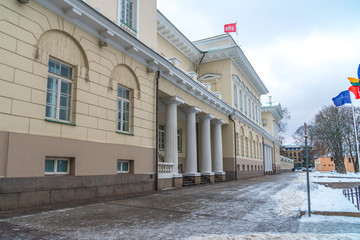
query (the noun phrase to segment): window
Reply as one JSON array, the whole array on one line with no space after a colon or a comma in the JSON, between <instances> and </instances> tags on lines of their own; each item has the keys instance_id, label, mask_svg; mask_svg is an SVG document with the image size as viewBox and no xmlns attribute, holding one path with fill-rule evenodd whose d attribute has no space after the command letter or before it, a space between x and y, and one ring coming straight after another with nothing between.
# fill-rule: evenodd
<instances>
[{"instance_id":1,"label":"window","mask_svg":"<svg viewBox=\"0 0 360 240\"><path fill-rule=\"evenodd\" d=\"M254 121L255 119L255 107L253 101L252 103L252 115Z\"/></svg>"},{"instance_id":2,"label":"window","mask_svg":"<svg viewBox=\"0 0 360 240\"><path fill-rule=\"evenodd\" d=\"M165 125L160 123L159 126L159 136L158 134L159 140L159 150L165 150Z\"/></svg>"},{"instance_id":3,"label":"window","mask_svg":"<svg viewBox=\"0 0 360 240\"><path fill-rule=\"evenodd\" d=\"M72 80L72 68L64 63L51 59L49 59L48 68L47 90L46 103L46 118L61 121L70 122L71 118L71 110Z\"/></svg>"},{"instance_id":4,"label":"window","mask_svg":"<svg viewBox=\"0 0 360 240\"><path fill-rule=\"evenodd\" d=\"M235 108L238 108L238 100L237 91L237 87L238 86L234 85L234 104Z\"/></svg>"},{"instance_id":5,"label":"window","mask_svg":"<svg viewBox=\"0 0 360 240\"><path fill-rule=\"evenodd\" d=\"M242 92L239 88L239 93L240 105L240 109L243 110L243 101Z\"/></svg>"},{"instance_id":6,"label":"window","mask_svg":"<svg viewBox=\"0 0 360 240\"><path fill-rule=\"evenodd\" d=\"M244 102L245 106L244 104L245 113L247 113L247 98L245 94L244 96Z\"/></svg>"},{"instance_id":7,"label":"window","mask_svg":"<svg viewBox=\"0 0 360 240\"><path fill-rule=\"evenodd\" d=\"M130 169L130 165L129 161L125 160L118 160L117 163L117 173L128 173L130 172L129 167Z\"/></svg>"},{"instance_id":8,"label":"window","mask_svg":"<svg viewBox=\"0 0 360 240\"><path fill-rule=\"evenodd\" d=\"M121 132L124 132L129 133L130 131L130 90L125 88L121 86L118 86L117 95L118 95L117 100L117 130Z\"/></svg>"},{"instance_id":9,"label":"window","mask_svg":"<svg viewBox=\"0 0 360 240\"><path fill-rule=\"evenodd\" d=\"M351 158L348 158L348 162L351 163Z\"/></svg>"},{"instance_id":10,"label":"window","mask_svg":"<svg viewBox=\"0 0 360 240\"><path fill-rule=\"evenodd\" d=\"M178 152L182 152L182 129L178 128L177 131L177 136L178 148Z\"/></svg>"},{"instance_id":11,"label":"window","mask_svg":"<svg viewBox=\"0 0 360 240\"><path fill-rule=\"evenodd\" d=\"M119 4L120 10L119 8L120 14L120 21L129 27L133 29L136 29L136 10L137 12L136 1L134 0L119 0Z\"/></svg>"},{"instance_id":12,"label":"window","mask_svg":"<svg viewBox=\"0 0 360 240\"><path fill-rule=\"evenodd\" d=\"M242 168L242 170L245 171L245 165L243 163Z\"/></svg>"},{"instance_id":13,"label":"window","mask_svg":"<svg viewBox=\"0 0 360 240\"><path fill-rule=\"evenodd\" d=\"M69 159L61 158L46 158L45 163L45 175L60 175L69 174Z\"/></svg>"},{"instance_id":14,"label":"window","mask_svg":"<svg viewBox=\"0 0 360 240\"><path fill-rule=\"evenodd\" d=\"M239 134L237 133L235 133L236 137L237 144L236 145L236 155L240 155L239 144L240 144L239 139Z\"/></svg>"},{"instance_id":15,"label":"window","mask_svg":"<svg viewBox=\"0 0 360 240\"><path fill-rule=\"evenodd\" d=\"M251 117L251 106L250 99L248 99L248 105L250 117Z\"/></svg>"},{"instance_id":16,"label":"window","mask_svg":"<svg viewBox=\"0 0 360 240\"><path fill-rule=\"evenodd\" d=\"M295 157L297 155L295 151L294 154Z\"/></svg>"}]
</instances>

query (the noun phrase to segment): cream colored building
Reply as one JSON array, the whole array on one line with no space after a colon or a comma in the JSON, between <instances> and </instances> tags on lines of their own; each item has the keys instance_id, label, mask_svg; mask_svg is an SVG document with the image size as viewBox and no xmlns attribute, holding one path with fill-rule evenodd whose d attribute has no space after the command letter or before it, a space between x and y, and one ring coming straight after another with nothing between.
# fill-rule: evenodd
<instances>
[{"instance_id":1,"label":"cream colored building","mask_svg":"<svg viewBox=\"0 0 360 240\"><path fill-rule=\"evenodd\" d=\"M109 0L106 5L100 0L60 0L56 1L38 0L23 1L9 0L0 3L1 30L0 93L0 209L7 209L99 197L142 192L171 187L181 187L183 183L225 181L225 177L236 179L265 174L264 159L269 159L273 163L266 173L281 170L279 148L280 144L276 131L267 131L262 125L262 116L260 96L268 92L265 86L230 35L222 35L198 41L192 43L156 9L156 0Z\"/></svg>"}]
</instances>

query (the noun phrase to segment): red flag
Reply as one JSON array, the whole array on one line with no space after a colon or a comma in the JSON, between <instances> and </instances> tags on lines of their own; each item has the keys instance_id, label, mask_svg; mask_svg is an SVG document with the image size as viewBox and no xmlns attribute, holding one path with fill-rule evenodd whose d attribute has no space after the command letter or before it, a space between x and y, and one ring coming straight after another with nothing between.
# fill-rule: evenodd
<instances>
[{"instance_id":1,"label":"red flag","mask_svg":"<svg viewBox=\"0 0 360 240\"><path fill-rule=\"evenodd\" d=\"M224 25L224 32L227 33L232 32L236 32L236 23L230 23L232 24L228 24Z\"/></svg>"},{"instance_id":2,"label":"red flag","mask_svg":"<svg viewBox=\"0 0 360 240\"><path fill-rule=\"evenodd\" d=\"M360 99L360 87L358 86L350 86L349 88L349 92L350 90L353 94L354 92L355 98L356 99Z\"/></svg>"}]
</instances>

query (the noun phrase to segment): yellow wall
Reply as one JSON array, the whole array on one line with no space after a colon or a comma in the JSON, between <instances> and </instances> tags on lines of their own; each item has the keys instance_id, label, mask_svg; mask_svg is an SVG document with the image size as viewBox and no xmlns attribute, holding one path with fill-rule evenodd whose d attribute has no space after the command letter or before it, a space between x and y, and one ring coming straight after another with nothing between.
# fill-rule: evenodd
<instances>
[{"instance_id":1,"label":"yellow wall","mask_svg":"<svg viewBox=\"0 0 360 240\"><path fill-rule=\"evenodd\" d=\"M166 40L160 35L158 33L157 38L157 52L159 53L168 59L176 57L177 58L181 61L180 68L181 68L187 72L195 71L194 70L194 63L189 59L182 53L173 46Z\"/></svg>"},{"instance_id":2,"label":"yellow wall","mask_svg":"<svg viewBox=\"0 0 360 240\"><path fill-rule=\"evenodd\" d=\"M157 0L138 0L138 13L137 17L138 25L138 29L134 29L138 32L138 38L150 48L156 49L157 27ZM95 9L101 10L99 12L115 23L117 23L118 19L118 0L105 0L107 1L99 0L86 0L86 3Z\"/></svg>"},{"instance_id":3,"label":"yellow wall","mask_svg":"<svg viewBox=\"0 0 360 240\"><path fill-rule=\"evenodd\" d=\"M63 19L32 1L28 4L22 6L16 1L7 1L4 7L4 2L0 3L1 18L0 27L2 29L0 45L0 72L0 131L21 133L102 143L111 143L153 149L155 145L155 114L154 110L155 100L155 92L154 85L155 73L148 74L145 66L110 46L103 48L98 47L98 39ZM72 66L74 71L73 91L72 122L75 126L46 121L45 118L48 64L49 57L62 61ZM118 83L132 89L132 126L131 135L116 133L117 89Z\"/></svg>"},{"instance_id":4,"label":"yellow wall","mask_svg":"<svg viewBox=\"0 0 360 240\"><path fill-rule=\"evenodd\" d=\"M222 92L222 99L226 102L231 105L232 100L231 85L232 80L230 64L231 60L230 59L226 59L224 60L211 62L207 63L203 63L199 69L199 76L202 76L208 73L221 74L221 76L215 86L211 86L213 91L218 91Z\"/></svg>"}]
</instances>

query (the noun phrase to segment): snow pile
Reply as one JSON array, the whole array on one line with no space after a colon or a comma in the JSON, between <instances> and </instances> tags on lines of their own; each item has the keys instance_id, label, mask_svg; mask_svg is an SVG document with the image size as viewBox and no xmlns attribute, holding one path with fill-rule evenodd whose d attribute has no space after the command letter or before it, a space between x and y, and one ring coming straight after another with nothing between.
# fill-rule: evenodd
<instances>
[{"instance_id":1,"label":"snow pile","mask_svg":"<svg viewBox=\"0 0 360 240\"><path fill-rule=\"evenodd\" d=\"M270 240L290 240L288 239L297 240L352 240L356 240L360 239L360 234L325 234L303 233L250 233L250 234L230 236L232 235L210 235L202 237L191 237L187 240Z\"/></svg>"},{"instance_id":2,"label":"snow pile","mask_svg":"<svg viewBox=\"0 0 360 240\"><path fill-rule=\"evenodd\" d=\"M322 185L318 185L318 188L310 193L311 205L311 210L314 211L318 211L341 212L357 212L357 210L353 204L346 198L345 197L342 192L342 189L333 189L329 187L326 187ZM305 210L306 208L302 209Z\"/></svg>"},{"instance_id":3,"label":"snow pile","mask_svg":"<svg viewBox=\"0 0 360 240\"><path fill-rule=\"evenodd\" d=\"M326 173L312 172L310 175L310 194L311 210L314 211L341 212L357 212L357 210L353 204L346 198L344 196L341 189L334 189L317 184L316 182L320 182L319 179L324 179L324 182L340 182L338 181L348 182L359 181L358 174L347 174L349 175L334 173ZM275 204L273 210L275 214L283 216L297 216L300 211L307 211L307 201L306 178L306 174L301 172L301 175L293 180L291 185L290 185L271 197ZM346 179L343 177L346 176Z\"/></svg>"},{"instance_id":4,"label":"snow pile","mask_svg":"<svg viewBox=\"0 0 360 240\"><path fill-rule=\"evenodd\" d=\"M296 178L291 181L294 183L285 188L280 191L271 197L274 202L275 207L271 210L276 214L282 216L300 216L300 212L303 205L306 200L307 195L305 191L301 190L300 186L304 184L304 174Z\"/></svg>"}]
</instances>

